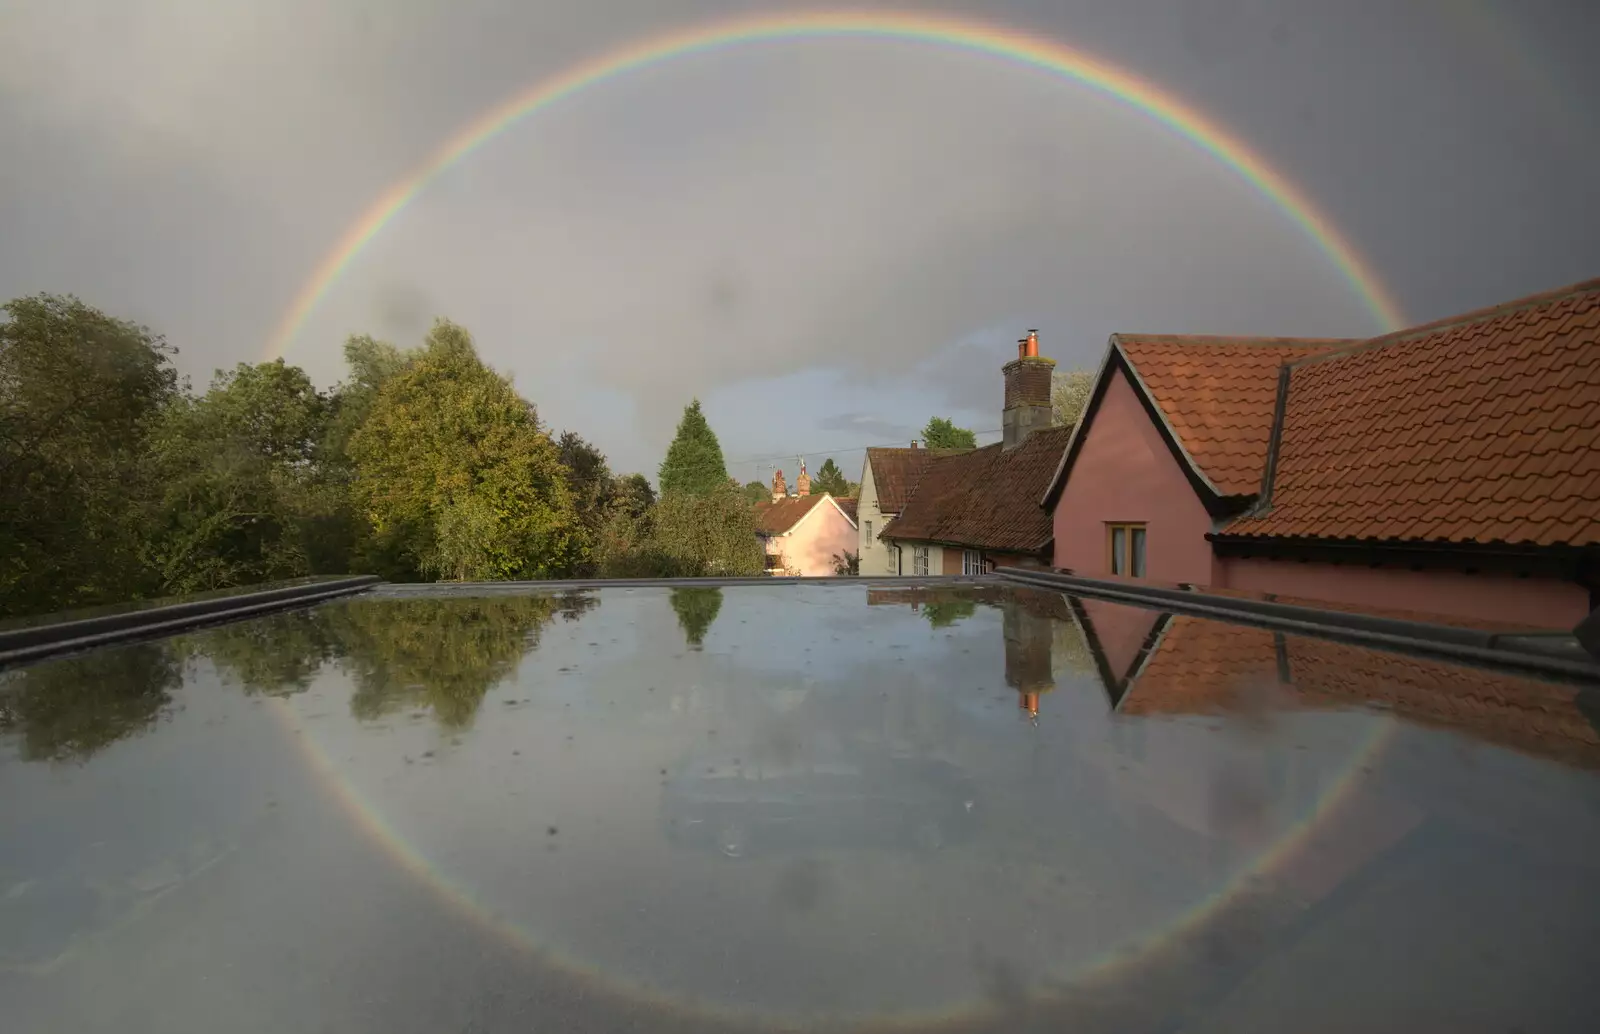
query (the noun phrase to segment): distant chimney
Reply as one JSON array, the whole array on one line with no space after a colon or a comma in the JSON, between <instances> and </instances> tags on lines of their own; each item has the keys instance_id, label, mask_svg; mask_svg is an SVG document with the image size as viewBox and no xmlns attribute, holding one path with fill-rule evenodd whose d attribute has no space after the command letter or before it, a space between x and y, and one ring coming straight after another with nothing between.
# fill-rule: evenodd
<instances>
[{"instance_id":1,"label":"distant chimney","mask_svg":"<svg viewBox=\"0 0 1600 1034\"><path fill-rule=\"evenodd\" d=\"M810 488L810 479L806 470L803 458L799 463L800 471L796 480L796 494L801 497L808 496Z\"/></svg>"},{"instance_id":2,"label":"distant chimney","mask_svg":"<svg viewBox=\"0 0 1600 1034\"><path fill-rule=\"evenodd\" d=\"M919 445L917 440L912 440L910 443L910 449L918 449Z\"/></svg>"},{"instance_id":3,"label":"distant chimney","mask_svg":"<svg viewBox=\"0 0 1600 1034\"><path fill-rule=\"evenodd\" d=\"M1051 387L1054 361L1038 355L1038 330L1029 330L1027 336L1018 340L1018 358L1003 366L1004 388L1004 404L1002 416L1003 450L1007 451L1021 445L1032 432L1052 425Z\"/></svg>"},{"instance_id":4,"label":"distant chimney","mask_svg":"<svg viewBox=\"0 0 1600 1034\"><path fill-rule=\"evenodd\" d=\"M787 486L781 469L775 472L772 482L772 497L774 502L782 501L787 495Z\"/></svg>"}]
</instances>

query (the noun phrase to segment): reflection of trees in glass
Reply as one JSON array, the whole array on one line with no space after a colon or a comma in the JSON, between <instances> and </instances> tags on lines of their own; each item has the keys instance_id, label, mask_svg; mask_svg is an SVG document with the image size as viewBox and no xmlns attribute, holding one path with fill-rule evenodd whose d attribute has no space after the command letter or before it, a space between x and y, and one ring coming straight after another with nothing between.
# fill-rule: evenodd
<instances>
[{"instance_id":1,"label":"reflection of trees in glass","mask_svg":"<svg viewBox=\"0 0 1600 1034\"><path fill-rule=\"evenodd\" d=\"M324 609L312 608L274 613L251 620L227 624L176 639L173 646L183 655L208 657L223 676L240 684L247 693L286 696L305 691L320 670L324 662L336 654L336 645Z\"/></svg>"},{"instance_id":2,"label":"reflection of trees in glass","mask_svg":"<svg viewBox=\"0 0 1600 1034\"><path fill-rule=\"evenodd\" d=\"M20 732L23 757L28 760L81 760L154 722L171 699L170 692L182 684L182 662L165 642L152 642L107 648L0 673L0 730Z\"/></svg>"},{"instance_id":3,"label":"reflection of trees in glass","mask_svg":"<svg viewBox=\"0 0 1600 1034\"><path fill-rule=\"evenodd\" d=\"M402 599L358 599L327 609L327 619L340 649L341 666L352 675L355 686L350 709L357 718L371 720L407 707L426 706L447 727L468 725L488 691L513 673L520 659L537 647L541 628L556 612L578 606L544 595L449 596Z\"/></svg>"},{"instance_id":4,"label":"reflection of trees in glass","mask_svg":"<svg viewBox=\"0 0 1600 1034\"><path fill-rule=\"evenodd\" d=\"M672 590L671 603L689 646L696 649L700 648L704 637L719 613L723 600L722 590L717 588L683 588Z\"/></svg>"},{"instance_id":5,"label":"reflection of trees in glass","mask_svg":"<svg viewBox=\"0 0 1600 1034\"><path fill-rule=\"evenodd\" d=\"M977 608L977 601L969 598L952 598L943 600L929 600L923 604L923 612L932 627L936 629L947 627L974 615Z\"/></svg>"}]
</instances>

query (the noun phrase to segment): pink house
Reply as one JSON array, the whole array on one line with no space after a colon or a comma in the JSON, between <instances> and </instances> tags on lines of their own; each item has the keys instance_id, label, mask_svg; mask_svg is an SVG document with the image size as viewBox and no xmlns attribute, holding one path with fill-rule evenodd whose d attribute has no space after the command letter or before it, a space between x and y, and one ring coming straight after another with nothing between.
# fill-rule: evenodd
<instances>
[{"instance_id":1,"label":"pink house","mask_svg":"<svg viewBox=\"0 0 1600 1034\"><path fill-rule=\"evenodd\" d=\"M757 504L758 533L764 543L768 574L813 577L834 575L834 556L856 552L858 534L853 512L855 500L836 500L828 493L810 495L808 478L803 468L796 485L798 495L790 496L785 493L782 471L775 474L773 499Z\"/></svg>"},{"instance_id":2,"label":"pink house","mask_svg":"<svg viewBox=\"0 0 1600 1034\"><path fill-rule=\"evenodd\" d=\"M1600 280L1365 341L1113 335L1087 408L1043 501L1054 517L1055 566L1085 575L1136 578L1569 629L1600 602Z\"/></svg>"}]
</instances>

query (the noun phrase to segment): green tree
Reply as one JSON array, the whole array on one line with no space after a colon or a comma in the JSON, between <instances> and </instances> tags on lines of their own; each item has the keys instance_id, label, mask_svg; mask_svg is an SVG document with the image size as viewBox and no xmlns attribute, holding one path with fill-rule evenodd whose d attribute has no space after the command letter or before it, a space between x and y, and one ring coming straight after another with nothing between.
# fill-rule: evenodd
<instances>
[{"instance_id":1,"label":"green tree","mask_svg":"<svg viewBox=\"0 0 1600 1034\"><path fill-rule=\"evenodd\" d=\"M1095 376L1092 371L1079 369L1064 371L1055 371L1052 378L1051 398L1054 421L1059 426L1073 426L1080 420L1088 403Z\"/></svg>"},{"instance_id":2,"label":"green tree","mask_svg":"<svg viewBox=\"0 0 1600 1034\"><path fill-rule=\"evenodd\" d=\"M367 418L349 442L355 468L353 497L381 543L412 559L422 573L456 580L543 578L568 574L586 559L584 537L556 446L540 427L533 406L518 396L507 379L482 364L465 329L440 320L430 332L424 353L383 384Z\"/></svg>"},{"instance_id":3,"label":"green tree","mask_svg":"<svg viewBox=\"0 0 1600 1034\"><path fill-rule=\"evenodd\" d=\"M758 481L750 481L744 485L741 491L746 499L753 505L768 501L771 497L771 488Z\"/></svg>"},{"instance_id":4,"label":"green tree","mask_svg":"<svg viewBox=\"0 0 1600 1034\"><path fill-rule=\"evenodd\" d=\"M169 406L152 448L163 491L144 554L166 593L190 593L348 568L348 541L327 548L337 522L322 520L340 509L341 494L319 481L318 454L326 434L330 406L302 369L279 360L218 373L205 397L180 400Z\"/></svg>"},{"instance_id":5,"label":"green tree","mask_svg":"<svg viewBox=\"0 0 1600 1034\"><path fill-rule=\"evenodd\" d=\"M659 564L656 574L663 577L756 576L764 571L765 555L758 536L754 509L744 497L742 490L727 486L705 495L665 494L654 510L652 532L646 544L650 554Z\"/></svg>"},{"instance_id":6,"label":"green tree","mask_svg":"<svg viewBox=\"0 0 1600 1034\"><path fill-rule=\"evenodd\" d=\"M586 559L571 572L580 577L592 577L597 567L592 550L603 526L609 519L612 508L618 503L621 486L611 473L604 454L575 432L568 430L556 442L559 460L564 468L577 515L584 532Z\"/></svg>"},{"instance_id":7,"label":"green tree","mask_svg":"<svg viewBox=\"0 0 1600 1034\"><path fill-rule=\"evenodd\" d=\"M140 555L149 504L156 492L156 480L146 462L149 434L180 389L170 358L176 351L145 327L114 319L70 296L40 295L7 302L0 328L0 616L51 611L135 598L153 588Z\"/></svg>"},{"instance_id":8,"label":"green tree","mask_svg":"<svg viewBox=\"0 0 1600 1034\"><path fill-rule=\"evenodd\" d=\"M643 517L656 503L656 494L648 479L642 474L634 473L618 478L615 486L616 498L616 507L624 511L633 518Z\"/></svg>"},{"instance_id":9,"label":"green tree","mask_svg":"<svg viewBox=\"0 0 1600 1034\"><path fill-rule=\"evenodd\" d=\"M704 637L720 611L723 601L722 591L717 588L674 588L671 593L671 604L690 648L696 650L701 649Z\"/></svg>"},{"instance_id":10,"label":"green tree","mask_svg":"<svg viewBox=\"0 0 1600 1034\"><path fill-rule=\"evenodd\" d=\"M729 477L718 440L705 418L699 400L695 399L685 409L672 442L658 472L658 480L663 497L678 493L704 495L724 491L729 485Z\"/></svg>"},{"instance_id":11,"label":"green tree","mask_svg":"<svg viewBox=\"0 0 1600 1034\"><path fill-rule=\"evenodd\" d=\"M826 492L838 497L849 497L852 493L852 485L831 457L826 459L816 474L811 477L811 492Z\"/></svg>"},{"instance_id":12,"label":"green tree","mask_svg":"<svg viewBox=\"0 0 1600 1034\"><path fill-rule=\"evenodd\" d=\"M976 438L973 431L955 426L949 419L941 417L932 417L923 430L922 435L926 447L937 449L972 449L976 447Z\"/></svg>"}]
</instances>

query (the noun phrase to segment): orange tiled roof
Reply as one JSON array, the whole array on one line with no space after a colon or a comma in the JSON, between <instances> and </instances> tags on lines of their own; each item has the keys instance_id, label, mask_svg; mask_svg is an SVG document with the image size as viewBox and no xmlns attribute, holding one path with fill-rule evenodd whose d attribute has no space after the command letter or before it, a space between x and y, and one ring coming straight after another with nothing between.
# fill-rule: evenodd
<instances>
[{"instance_id":1,"label":"orange tiled roof","mask_svg":"<svg viewBox=\"0 0 1600 1034\"><path fill-rule=\"evenodd\" d=\"M1253 495L1260 489L1275 409L1280 367L1285 363L1357 342L1346 339L1308 339L1116 334L1112 346L1120 348L1186 453L1222 496Z\"/></svg>"},{"instance_id":2,"label":"orange tiled roof","mask_svg":"<svg viewBox=\"0 0 1600 1034\"><path fill-rule=\"evenodd\" d=\"M858 521L858 499L854 497L841 498L835 497L834 501L852 522Z\"/></svg>"},{"instance_id":3,"label":"orange tiled roof","mask_svg":"<svg viewBox=\"0 0 1600 1034\"><path fill-rule=\"evenodd\" d=\"M1600 279L1388 336L1293 364L1282 425L1277 430L1275 472L1261 513L1232 521L1226 536L1593 546L1600 543Z\"/></svg>"},{"instance_id":4,"label":"orange tiled roof","mask_svg":"<svg viewBox=\"0 0 1600 1034\"><path fill-rule=\"evenodd\" d=\"M780 535L789 531L805 517L817 505L828 497L820 493L815 495L788 497L778 501L764 501L756 505L758 532L763 535Z\"/></svg>"},{"instance_id":5,"label":"orange tiled roof","mask_svg":"<svg viewBox=\"0 0 1600 1034\"><path fill-rule=\"evenodd\" d=\"M918 448L898 448L876 447L867 449L867 459L871 468L879 509L884 514L894 514L900 512L930 460L936 456L952 454L950 450L933 450Z\"/></svg>"},{"instance_id":6,"label":"orange tiled roof","mask_svg":"<svg viewBox=\"0 0 1600 1034\"><path fill-rule=\"evenodd\" d=\"M1071 427L1054 427L1034 432L1019 446L1007 452L999 443L968 452L938 456L928 465L899 515L885 526L879 537L888 540L936 542L973 548L1035 553L1053 541L1052 517L1039 503L1071 436Z\"/></svg>"}]
</instances>

